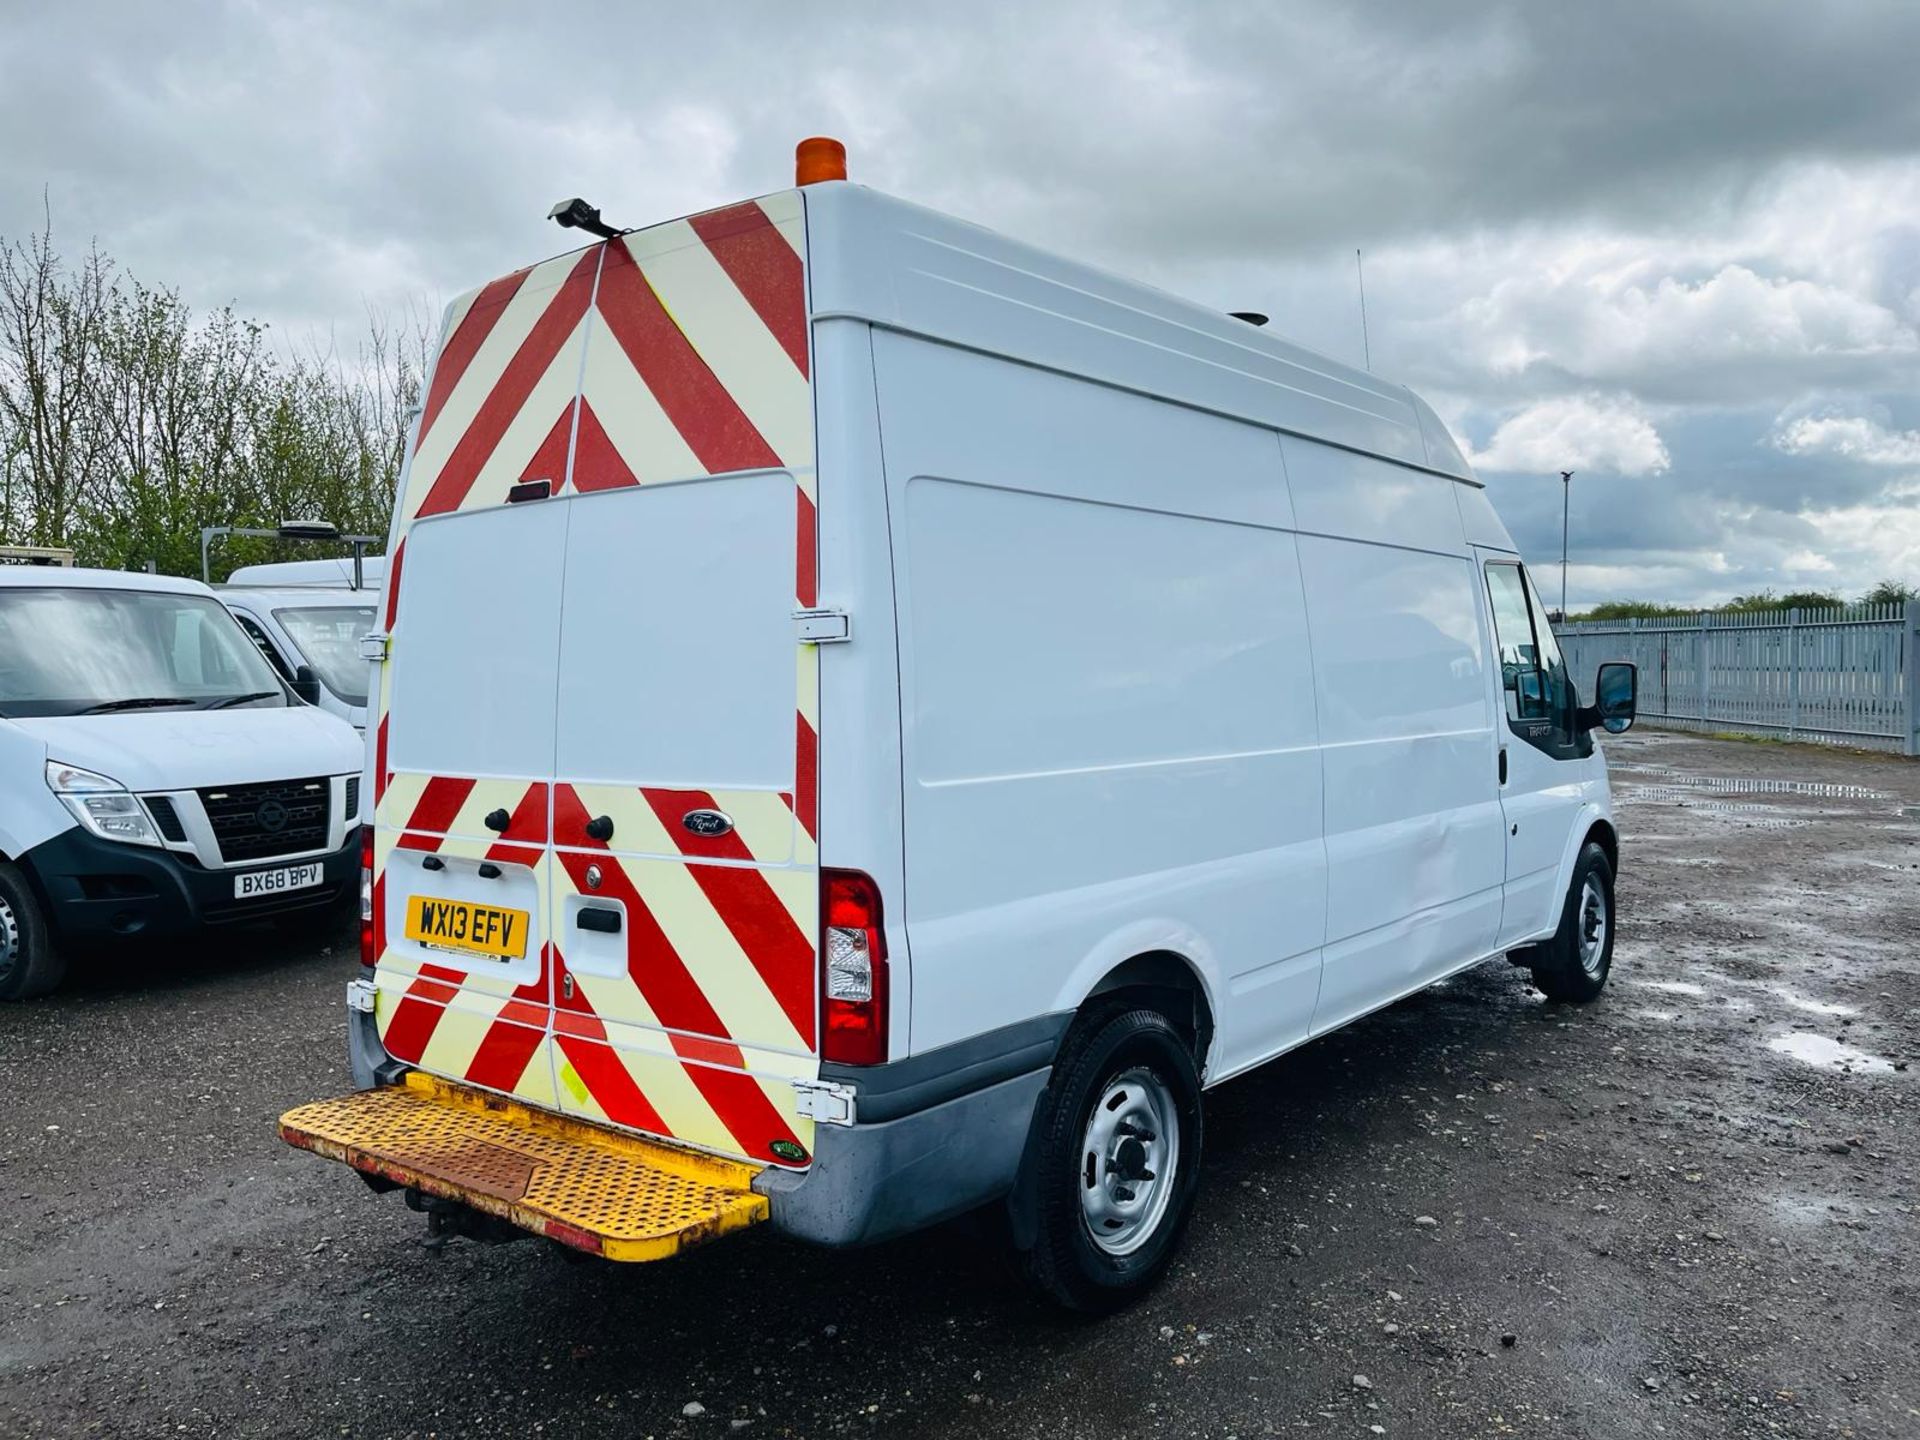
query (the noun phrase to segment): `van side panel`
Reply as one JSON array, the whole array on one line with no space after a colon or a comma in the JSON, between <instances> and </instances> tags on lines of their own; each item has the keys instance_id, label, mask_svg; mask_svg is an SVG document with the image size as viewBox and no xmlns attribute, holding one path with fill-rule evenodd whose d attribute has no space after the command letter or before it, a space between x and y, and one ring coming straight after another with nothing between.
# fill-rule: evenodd
<instances>
[{"instance_id":1,"label":"van side panel","mask_svg":"<svg viewBox=\"0 0 1920 1440\"><path fill-rule=\"evenodd\" d=\"M874 341L890 509L894 518L901 651L907 923L913 953L915 1052L1076 1004L1106 969L1146 949L1177 952L1201 973L1219 1026L1216 1055L1228 1066L1305 1036L1317 988L1325 883L1311 667L1289 506L1271 432L921 340L876 331Z\"/></svg>"},{"instance_id":2,"label":"van side panel","mask_svg":"<svg viewBox=\"0 0 1920 1440\"><path fill-rule=\"evenodd\" d=\"M1475 566L1467 555L1451 481L1288 436L1282 443L1302 532L1299 543L1312 635L1324 754L1329 878L1326 952L1315 1034L1417 987L1491 950L1499 918L1505 846Z\"/></svg>"}]
</instances>

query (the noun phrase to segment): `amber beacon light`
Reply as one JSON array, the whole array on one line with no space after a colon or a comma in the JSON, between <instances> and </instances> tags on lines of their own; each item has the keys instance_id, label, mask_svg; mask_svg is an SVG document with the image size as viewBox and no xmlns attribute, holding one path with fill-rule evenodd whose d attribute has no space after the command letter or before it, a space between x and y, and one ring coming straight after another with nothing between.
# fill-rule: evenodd
<instances>
[{"instance_id":1,"label":"amber beacon light","mask_svg":"<svg viewBox=\"0 0 1920 1440\"><path fill-rule=\"evenodd\" d=\"M802 186L823 182L847 179L846 150L841 141L828 137L816 136L803 139L796 148L796 184Z\"/></svg>"}]
</instances>

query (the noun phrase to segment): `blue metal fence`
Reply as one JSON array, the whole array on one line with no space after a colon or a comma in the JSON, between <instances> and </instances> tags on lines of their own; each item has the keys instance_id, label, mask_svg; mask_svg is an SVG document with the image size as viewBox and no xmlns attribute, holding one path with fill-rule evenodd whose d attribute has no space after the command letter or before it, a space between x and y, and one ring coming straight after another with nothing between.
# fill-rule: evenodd
<instances>
[{"instance_id":1,"label":"blue metal fence","mask_svg":"<svg viewBox=\"0 0 1920 1440\"><path fill-rule=\"evenodd\" d=\"M1555 630L1577 683L1586 691L1600 662L1630 660L1639 666L1639 713L1648 723L1680 728L1739 732L1920 754L1920 600L1901 604L1834 609L1720 613L1561 625Z\"/></svg>"}]
</instances>

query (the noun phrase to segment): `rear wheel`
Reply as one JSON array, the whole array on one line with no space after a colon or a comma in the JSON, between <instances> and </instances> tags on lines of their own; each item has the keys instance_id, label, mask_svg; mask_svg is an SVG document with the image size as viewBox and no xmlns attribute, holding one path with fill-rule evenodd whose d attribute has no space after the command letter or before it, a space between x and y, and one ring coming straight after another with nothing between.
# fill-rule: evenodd
<instances>
[{"instance_id":1,"label":"rear wheel","mask_svg":"<svg viewBox=\"0 0 1920 1440\"><path fill-rule=\"evenodd\" d=\"M1533 948L1529 958L1536 987L1551 999L1579 1003L1595 1000L1604 987L1610 972L1615 930L1613 872L1604 850L1596 843L1588 842L1577 859L1557 934Z\"/></svg>"},{"instance_id":2,"label":"rear wheel","mask_svg":"<svg viewBox=\"0 0 1920 1440\"><path fill-rule=\"evenodd\" d=\"M0 863L0 1002L30 999L56 989L65 976L66 965L53 940L38 901L24 874L14 865Z\"/></svg>"},{"instance_id":3,"label":"rear wheel","mask_svg":"<svg viewBox=\"0 0 1920 1440\"><path fill-rule=\"evenodd\" d=\"M1092 1018L1068 1037L1043 1103L1039 1141L1033 1155L1037 1227L1033 1245L1024 1258L1030 1279L1053 1300L1075 1310L1100 1313L1121 1307L1153 1285L1169 1262L1190 1214L1197 1186L1201 1143L1200 1082L1193 1055L1175 1028L1155 1010L1135 1009Z\"/></svg>"}]
</instances>

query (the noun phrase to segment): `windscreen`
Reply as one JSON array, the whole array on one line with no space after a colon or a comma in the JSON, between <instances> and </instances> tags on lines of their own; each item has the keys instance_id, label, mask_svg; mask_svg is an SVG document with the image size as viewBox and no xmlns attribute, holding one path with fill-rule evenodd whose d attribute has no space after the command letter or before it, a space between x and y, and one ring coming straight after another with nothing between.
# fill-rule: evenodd
<instances>
[{"instance_id":1,"label":"windscreen","mask_svg":"<svg viewBox=\"0 0 1920 1440\"><path fill-rule=\"evenodd\" d=\"M275 609L274 616L289 635L302 657L329 691L350 707L367 704L369 665L359 654L358 641L373 628L374 610L369 606L339 606L331 607L291 607Z\"/></svg>"},{"instance_id":2,"label":"windscreen","mask_svg":"<svg viewBox=\"0 0 1920 1440\"><path fill-rule=\"evenodd\" d=\"M12 718L102 713L125 710L289 704L288 695L261 655L218 601L202 596L145 591L0 587L0 715Z\"/></svg>"}]
</instances>

